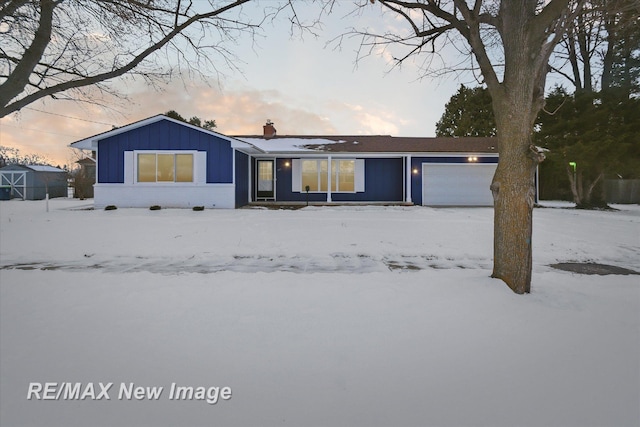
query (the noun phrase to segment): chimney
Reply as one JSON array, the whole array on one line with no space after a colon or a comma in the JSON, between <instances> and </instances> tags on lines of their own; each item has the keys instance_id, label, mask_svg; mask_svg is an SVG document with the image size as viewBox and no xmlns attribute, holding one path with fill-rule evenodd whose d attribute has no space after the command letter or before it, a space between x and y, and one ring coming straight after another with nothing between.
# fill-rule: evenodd
<instances>
[{"instance_id":1,"label":"chimney","mask_svg":"<svg viewBox=\"0 0 640 427\"><path fill-rule=\"evenodd\" d=\"M263 127L263 135L264 139L269 139L276 136L276 130L274 124L271 120L267 120L266 124Z\"/></svg>"}]
</instances>

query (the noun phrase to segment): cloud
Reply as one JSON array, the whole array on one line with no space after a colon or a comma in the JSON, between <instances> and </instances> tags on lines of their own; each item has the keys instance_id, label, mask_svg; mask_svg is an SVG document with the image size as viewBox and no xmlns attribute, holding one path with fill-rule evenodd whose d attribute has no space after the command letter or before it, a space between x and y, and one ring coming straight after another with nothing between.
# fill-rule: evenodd
<instances>
[{"instance_id":1,"label":"cloud","mask_svg":"<svg viewBox=\"0 0 640 427\"><path fill-rule=\"evenodd\" d=\"M45 156L53 163L61 165L73 163L76 159L74 153L68 146L72 142L109 130L114 126L121 126L174 109L186 118L197 116L204 120L215 119L219 132L230 135L261 134L263 124L269 119L275 122L279 134L331 134L337 131L328 117L307 109L277 90L233 89L227 91L201 84L187 87L175 82L159 92L147 87L135 88L130 95L131 102L120 104L117 111L107 110L95 105L82 105L65 101L51 101L35 103L19 112L0 119L0 145L17 148L25 154L36 153Z\"/></svg>"},{"instance_id":2,"label":"cloud","mask_svg":"<svg viewBox=\"0 0 640 427\"><path fill-rule=\"evenodd\" d=\"M138 106L135 115L137 120L171 110L176 110L186 118L197 116L203 119L216 119L217 130L222 133L232 135L253 135L262 133L262 126L268 118L275 123L279 134L335 133L335 129L328 119L315 111L310 111L298 100L289 98L285 93L273 89L259 90L251 88L234 88L227 90L203 85L193 85L186 87L177 84L170 86L161 93L146 91L136 94L135 99Z\"/></svg>"},{"instance_id":3,"label":"cloud","mask_svg":"<svg viewBox=\"0 0 640 427\"><path fill-rule=\"evenodd\" d=\"M39 101L17 113L0 119L0 145L18 148L24 153L35 153L45 156L55 164L73 164L78 158L68 146L72 142L110 130L114 126L121 126L174 109L186 118L197 116L204 120L215 119L220 133L231 135L254 135L262 133L262 127L267 119L274 121L279 135L352 135L379 134L427 136L432 132L431 125L436 120L425 120L425 114L436 106L441 107L445 102L433 93L421 101L419 108L408 100L416 91L408 86L372 86L366 81L360 83L362 89L351 95L338 91L330 92L311 84L303 93L270 88L258 89L236 82L229 83L226 88L175 81L158 91L143 84L134 82L127 87L129 101L118 101L112 109L66 101ZM101 100L105 105L114 105L110 100ZM446 94L438 91L441 98Z\"/></svg>"},{"instance_id":4,"label":"cloud","mask_svg":"<svg viewBox=\"0 0 640 427\"><path fill-rule=\"evenodd\" d=\"M77 161L77 156L67 145L72 142L87 136L108 130L111 126L106 123L95 123L88 121L70 119L69 117L84 117L90 120L107 120L107 119L87 113L87 108L83 112L80 106L63 101L46 102L35 103L19 112L0 119L0 145L19 149L24 154L38 154L44 157L54 164L62 166ZM58 108L64 106L68 108Z\"/></svg>"}]
</instances>

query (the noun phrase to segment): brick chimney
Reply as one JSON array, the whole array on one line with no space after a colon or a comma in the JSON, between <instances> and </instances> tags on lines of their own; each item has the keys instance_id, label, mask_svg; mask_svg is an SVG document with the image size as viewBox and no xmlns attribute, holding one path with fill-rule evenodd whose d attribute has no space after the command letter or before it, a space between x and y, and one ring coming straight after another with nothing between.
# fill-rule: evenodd
<instances>
[{"instance_id":1,"label":"brick chimney","mask_svg":"<svg viewBox=\"0 0 640 427\"><path fill-rule=\"evenodd\" d=\"M276 136L276 130L274 126L274 124L271 120L267 120L266 124L263 127L263 135L264 139L269 139Z\"/></svg>"}]
</instances>

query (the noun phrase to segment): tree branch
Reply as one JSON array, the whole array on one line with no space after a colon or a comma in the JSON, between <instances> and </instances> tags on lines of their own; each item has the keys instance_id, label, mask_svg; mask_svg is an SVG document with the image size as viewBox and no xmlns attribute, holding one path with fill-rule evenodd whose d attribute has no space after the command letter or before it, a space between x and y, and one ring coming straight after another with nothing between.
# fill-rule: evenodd
<instances>
[{"instance_id":1,"label":"tree branch","mask_svg":"<svg viewBox=\"0 0 640 427\"><path fill-rule=\"evenodd\" d=\"M173 39L195 23L203 23L212 18L218 18L222 14L251 0L237 0L212 11L193 15L180 24L174 26L159 39L125 63L121 64L117 62L118 54L114 58L113 65L110 70L91 75L88 69L86 73L81 73L67 67L55 67L45 69L63 70L66 75L79 77L44 87L19 99L15 99L25 88L36 66L40 61L50 40L53 16L53 9L58 3L51 0L41 0L40 23L32 45L34 48L26 52L21 61L10 74L6 81L0 86L0 100L3 104L0 108L0 118L5 116L39 99L72 89L76 89L92 85L121 76L133 70L152 54L170 43ZM135 5L142 7L152 6L154 3L144 4L134 1L128 1L128 7ZM146 20L150 23L155 22L161 27L160 21ZM133 19L140 16L135 14L131 9ZM172 10L171 16L178 12Z\"/></svg>"},{"instance_id":2,"label":"tree branch","mask_svg":"<svg viewBox=\"0 0 640 427\"><path fill-rule=\"evenodd\" d=\"M5 106L12 99L18 95L29 81L29 77L40 60L51 39L53 14L57 2L50 0L42 0L40 3L41 9L39 25L31 44L25 51L22 57L6 80L0 86L0 105ZM0 118L7 114L2 114L0 109Z\"/></svg>"}]
</instances>

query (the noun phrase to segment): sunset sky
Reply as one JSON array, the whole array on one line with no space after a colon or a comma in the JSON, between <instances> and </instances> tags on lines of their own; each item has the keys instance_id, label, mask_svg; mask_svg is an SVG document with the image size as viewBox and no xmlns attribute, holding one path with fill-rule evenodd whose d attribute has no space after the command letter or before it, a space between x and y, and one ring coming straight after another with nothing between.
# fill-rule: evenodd
<instances>
[{"instance_id":1,"label":"sunset sky","mask_svg":"<svg viewBox=\"0 0 640 427\"><path fill-rule=\"evenodd\" d=\"M216 119L217 131L226 134L259 134L267 118L274 122L279 134L390 134L396 136L434 136L436 122L443 113L445 104L461 83L477 85L470 74L459 80L456 75L448 74L438 78L419 78L421 74L417 61L405 63L401 69L392 69L390 52L378 52L355 64L360 40L356 38L344 39L340 49L328 42L352 28L400 29L407 32L406 25L391 15L381 16L379 5L373 5L357 15L347 15L353 8L352 2L337 2L336 10L326 19L318 37L291 35L289 23L284 19L266 23L255 41L245 36L229 47L237 56L242 74L223 68L224 77L219 81L214 75L207 83L186 77L175 79L158 91L140 82L116 80L112 83L130 98L127 102L107 100L109 108L49 99L34 103L21 111L0 119L0 145L18 148L24 153L40 153L56 164L71 164L77 159L67 144L83 138L173 109L185 117L197 116L203 119ZM262 13L261 7L255 6L255 12L247 9L247 13ZM317 13L311 5L301 12Z\"/></svg>"}]
</instances>

